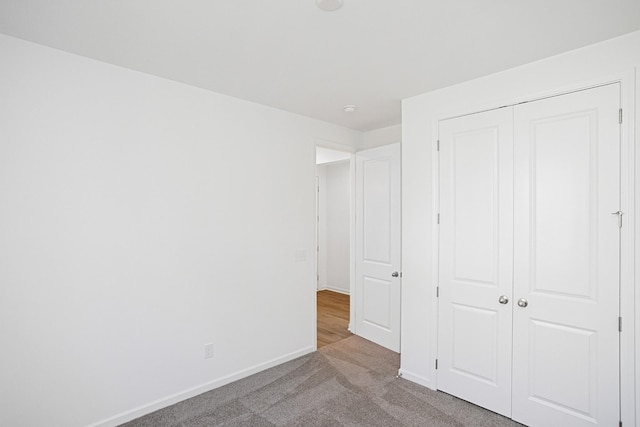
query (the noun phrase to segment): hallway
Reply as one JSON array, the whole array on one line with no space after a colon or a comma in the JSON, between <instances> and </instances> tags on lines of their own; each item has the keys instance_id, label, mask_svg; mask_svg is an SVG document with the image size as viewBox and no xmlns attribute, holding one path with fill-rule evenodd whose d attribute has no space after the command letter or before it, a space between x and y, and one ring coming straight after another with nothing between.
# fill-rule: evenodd
<instances>
[{"instance_id":1,"label":"hallway","mask_svg":"<svg viewBox=\"0 0 640 427\"><path fill-rule=\"evenodd\" d=\"M322 347L347 338L352 335L348 330L350 310L350 296L345 294L340 293L327 290L317 291L317 346L319 350Z\"/></svg>"}]
</instances>

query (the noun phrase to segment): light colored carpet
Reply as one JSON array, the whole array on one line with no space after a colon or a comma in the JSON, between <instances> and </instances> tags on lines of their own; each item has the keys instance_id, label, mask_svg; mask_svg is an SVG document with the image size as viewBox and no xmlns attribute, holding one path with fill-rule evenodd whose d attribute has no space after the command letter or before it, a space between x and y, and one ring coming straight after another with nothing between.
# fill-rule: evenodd
<instances>
[{"instance_id":1,"label":"light colored carpet","mask_svg":"<svg viewBox=\"0 0 640 427\"><path fill-rule=\"evenodd\" d=\"M125 424L129 427L280 426L364 426L505 427L521 426L511 420L441 392L436 392L395 376L399 366L399 355L357 336L350 337L322 348L318 351L171 406Z\"/></svg>"}]
</instances>

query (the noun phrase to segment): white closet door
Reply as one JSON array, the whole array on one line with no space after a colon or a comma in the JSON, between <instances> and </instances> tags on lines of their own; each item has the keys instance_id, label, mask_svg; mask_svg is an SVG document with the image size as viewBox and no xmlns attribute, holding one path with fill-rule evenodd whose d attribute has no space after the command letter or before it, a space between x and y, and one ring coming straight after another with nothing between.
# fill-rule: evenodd
<instances>
[{"instance_id":1,"label":"white closet door","mask_svg":"<svg viewBox=\"0 0 640 427\"><path fill-rule=\"evenodd\" d=\"M511 409L512 257L513 173L512 108L505 108L440 122L440 241L438 363L438 389L452 394L509 417Z\"/></svg>"},{"instance_id":2,"label":"white closet door","mask_svg":"<svg viewBox=\"0 0 640 427\"><path fill-rule=\"evenodd\" d=\"M619 420L619 235L618 216L611 214L619 210L619 85L611 85L520 105L514 108L515 162L514 297L513 372L513 419L530 426L615 426Z\"/></svg>"}]
</instances>

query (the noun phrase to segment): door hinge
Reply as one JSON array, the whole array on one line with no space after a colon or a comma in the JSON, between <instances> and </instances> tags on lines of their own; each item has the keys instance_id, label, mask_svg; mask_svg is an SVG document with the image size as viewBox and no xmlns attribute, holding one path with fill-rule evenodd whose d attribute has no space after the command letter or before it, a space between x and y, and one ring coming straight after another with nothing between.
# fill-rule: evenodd
<instances>
[{"instance_id":1,"label":"door hinge","mask_svg":"<svg viewBox=\"0 0 640 427\"><path fill-rule=\"evenodd\" d=\"M439 286L437 286L436 289L436 297L439 298Z\"/></svg>"},{"instance_id":2,"label":"door hinge","mask_svg":"<svg viewBox=\"0 0 640 427\"><path fill-rule=\"evenodd\" d=\"M435 368L437 371L438 367L438 359L435 359Z\"/></svg>"},{"instance_id":3,"label":"door hinge","mask_svg":"<svg viewBox=\"0 0 640 427\"><path fill-rule=\"evenodd\" d=\"M437 216L437 223L439 226L440 222L440 213L438 213Z\"/></svg>"},{"instance_id":4,"label":"door hinge","mask_svg":"<svg viewBox=\"0 0 640 427\"><path fill-rule=\"evenodd\" d=\"M610 214L615 215L617 215L618 219L618 224L619 228L622 228L622 218L624 214L622 211L619 210Z\"/></svg>"},{"instance_id":5,"label":"door hinge","mask_svg":"<svg viewBox=\"0 0 640 427\"><path fill-rule=\"evenodd\" d=\"M440 142L441 141L437 140L437 151L440 151Z\"/></svg>"},{"instance_id":6,"label":"door hinge","mask_svg":"<svg viewBox=\"0 0 640 427\"><path fill-rule=\"evenodd\" d=\"M621 107L619 110L619 124L622 124L623 118L623 110Z\"/></svg>"},{"instance_id":7,"label":"door hinge","mask_svg":"<svg viewBox=\"0 0 640 427\"><path fill-rule=\"evenodd\" d=\"M619 333L620 332L622 332L622 317L619 317L618 322Z\"/></svg>"}]
</instances>

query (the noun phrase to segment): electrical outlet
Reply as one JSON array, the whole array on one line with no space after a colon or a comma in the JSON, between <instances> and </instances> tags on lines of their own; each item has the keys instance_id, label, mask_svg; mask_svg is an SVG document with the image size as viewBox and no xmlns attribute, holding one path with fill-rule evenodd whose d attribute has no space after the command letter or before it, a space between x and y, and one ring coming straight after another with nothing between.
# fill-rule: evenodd
<instances>
[{"instance_id":1,"label":"electrical outlet","mask_svg":"<svg viewBox=\"0 0 640 427\"><path fill-rule=\"evenodd\" d=\"M214 354L214 348L212 343L209 343L204 345L204 358L206 359L213 358Z\"/></svg>"}]
</instances>

